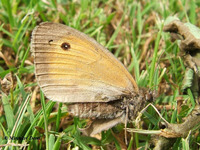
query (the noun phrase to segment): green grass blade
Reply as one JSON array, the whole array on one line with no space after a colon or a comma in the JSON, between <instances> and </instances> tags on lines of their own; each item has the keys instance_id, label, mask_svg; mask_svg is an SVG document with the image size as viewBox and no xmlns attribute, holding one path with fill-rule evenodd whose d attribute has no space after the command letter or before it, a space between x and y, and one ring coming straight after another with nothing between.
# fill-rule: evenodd
<instances>
[{"instance_id":1,"label":"green grass blade","mask_svg":"<svg viewBox=\"0 0 200 150\"><path fill-rule=\"evenodd\" d=\"M46 108L44 95L42 91L40 91L41 99L42 108L43 112L44 121L45 129L46 145L46 149L49 150L49 139L48 136L49 138L48 133L48 123L46 111Z\"/></svg>"}]
</instances>

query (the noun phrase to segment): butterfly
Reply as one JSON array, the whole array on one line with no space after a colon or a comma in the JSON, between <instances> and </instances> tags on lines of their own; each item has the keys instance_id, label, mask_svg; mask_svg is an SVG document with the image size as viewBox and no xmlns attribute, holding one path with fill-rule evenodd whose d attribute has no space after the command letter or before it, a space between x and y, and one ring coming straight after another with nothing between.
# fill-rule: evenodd
<instances>
[{"instance_id":1,"label":"butterfly","mask_svg":"<svg viewBox=\"0 0 200 150\"><path fill-rule=\"evenodd\" d=\"M152 100L151 93L138 87L136 82L134 79L121 62L114 57L114 55L96 41L85 34L70 27L57 23L44 22L37 26L32 33L31 46L31 50L34 56L35 73L38 84L47 98L53 101L60 102L68 104L68 111L74 115L83 118L90 118L94 121L91 126L84 131L89 135L92 135L108 129L120 123L125 123L136 118L138 112L146 105L146 102Z\"/></svg>"}]
</instances>

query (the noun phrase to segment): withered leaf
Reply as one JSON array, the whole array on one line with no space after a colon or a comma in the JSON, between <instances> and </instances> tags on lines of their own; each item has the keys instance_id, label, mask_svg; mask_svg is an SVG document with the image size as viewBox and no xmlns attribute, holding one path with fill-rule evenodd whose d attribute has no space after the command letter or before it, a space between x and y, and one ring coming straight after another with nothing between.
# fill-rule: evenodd
<instances>
[{"instance_id":1,"label":"withered leaf","mask_svg":"<svg viewBox=\"0 0 200 150\"><path fill-rule=\"evenodd\" d=\"M166 32L170 32L172 40L180 40L179 47L181 51L180 56L184 57L184 62L188 67L193 68L196 73L198 71L197 66L200 67L200 29L194 25L188 22L186 23L181 22L181 21L174 17L170 17L165 25L163 29Z\"/></svg>"}]
</instances>

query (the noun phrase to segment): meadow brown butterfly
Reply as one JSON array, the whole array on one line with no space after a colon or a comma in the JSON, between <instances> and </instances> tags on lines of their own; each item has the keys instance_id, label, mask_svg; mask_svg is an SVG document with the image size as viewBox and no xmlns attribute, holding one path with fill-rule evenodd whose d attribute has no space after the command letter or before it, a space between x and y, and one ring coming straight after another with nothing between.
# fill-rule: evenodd
<instances>
[{"instance_id":1,"label":"meadow brown butterfly","mask_svg":"<svg viewBox=\"0 0 200 150\"><path fill-rule=\"evenodd\" d=\"M139 111L145 106L147 100L149 100L149 93L141 89L139 89L134 79L120 61L119 61L105 48L94 40L83 33L64 25L56 23L44 22L37 26L32 33L31 48L34 56L35 72L37 81L42 90L47 98L54 101L65 103L69 103L68 107L68 111L74 115L83 118L90 118L94 120L93 124L91 125L90 129L87 129L87 134L91 135L110 128L116 125L116 124L134 119Z\"/></svg>"}]
</instances>

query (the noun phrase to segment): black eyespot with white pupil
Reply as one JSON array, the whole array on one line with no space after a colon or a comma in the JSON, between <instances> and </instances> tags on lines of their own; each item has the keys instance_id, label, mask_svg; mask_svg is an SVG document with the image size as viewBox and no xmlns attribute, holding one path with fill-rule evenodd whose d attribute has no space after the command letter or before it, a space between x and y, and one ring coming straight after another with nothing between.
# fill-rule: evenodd
<instances>
[{"instance_id":1,"label":"black eyespot with white pupil","mask_svg":"<svg viewBox=\"0 0 200 150\"><path fill-rule=\"evenodd\" d=\"M65 42L61 44L61 48L64 50L69 50L71 46L70 45L69 43Z\"/></svg>"}]
</instances>

